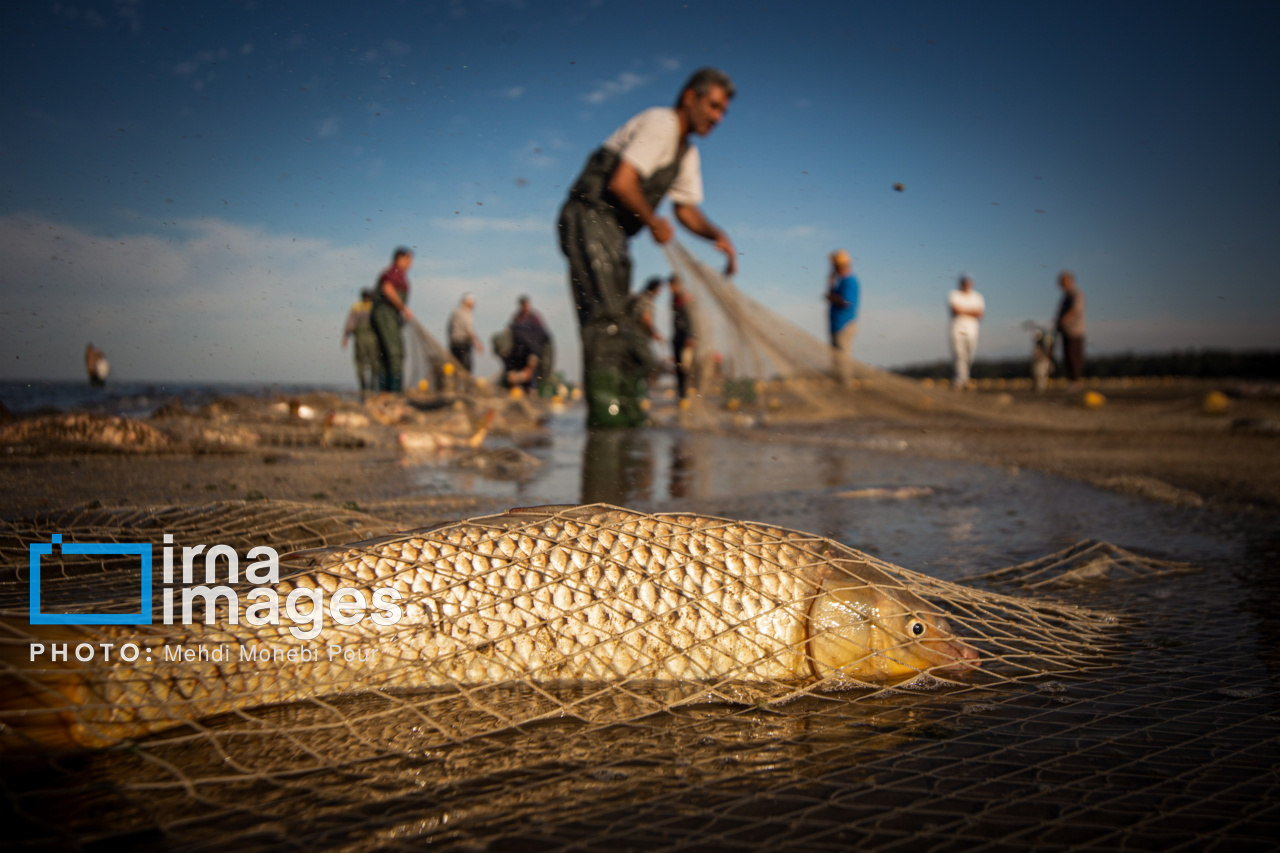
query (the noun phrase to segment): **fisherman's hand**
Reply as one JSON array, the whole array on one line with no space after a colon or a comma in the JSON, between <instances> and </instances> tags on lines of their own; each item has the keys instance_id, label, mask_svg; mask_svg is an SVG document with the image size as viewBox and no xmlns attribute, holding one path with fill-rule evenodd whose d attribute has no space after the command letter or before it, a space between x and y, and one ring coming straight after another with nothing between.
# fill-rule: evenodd
<instances>
[{"instance_id":1,"label":"fisherman's hand","mask_svg":"<svg viewBox=\"0 0 1280 853\"><path fill-rule=\"evenodd\" d=\"M673 239L674 235L674 229L670 221L665 218L659 217L655 217L650 227L651 232L655 241L661 245L667 243Z\"/></svg>"},{"instance_id":2,"label":"fisherman's hand","mask_svg":"<svg viewBox=\"0 0 1280 853\"><path fill-rule=\"evenodd\" d=\"M401 310L401 315L406 322L412 321L414 319L414 315L412 311L406 306Z\"/></svg>"},{"instance_id":3,"label":"fisherman's hand","mask_svg":"<svg viewBox=\"0 0 1280 853\"><path fill-rule=\"evenodd\" d=\"M721 232L716 239L714 244L716 248L723 252L727 256L727 261L724 274L727 278L737 273L737 255L736 250L726 233Z\"/></svg>"}]
</instances>

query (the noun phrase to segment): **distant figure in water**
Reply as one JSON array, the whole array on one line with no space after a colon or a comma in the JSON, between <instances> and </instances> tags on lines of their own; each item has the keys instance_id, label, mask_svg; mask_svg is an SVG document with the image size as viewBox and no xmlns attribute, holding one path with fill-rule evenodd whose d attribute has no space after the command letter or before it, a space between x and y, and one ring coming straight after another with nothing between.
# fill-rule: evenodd
<instances>
[{"instance_id":1,"label":"distant figure in water","mask_svg":"<svg viewBox=\"0 0 1280 853\"><path fill-rule=\"evenodd\" d=\"M92 387L105 387L110 368L104 352L96 347L90 342L86 345L85 356L85 364L89 382Z\"/></svg>"},{"instance_id":2,"label":"distant figure in water","mask_svg":"<svg viewBox=\"0 0 1280 853\"><path fill-rule=\"evenodd\" d=\"M371 322L373 303L373 291L369 289L361 290L360 299L350 309L344 328L341 345L345 349L351 336L355 338L354 359L362 400L367 392L376 390L377 370L379 355L378 339Z\"/></svg>"},{"instance_id":3,"label":"distant figure in water","mask_svg":"<svg viewBox=\"0 0 1280 853\"><path fill-rule=\"evenodd\" d=\"M1072 272L1064 270L1059 274L1058 282L1063 294L1058 310L1056 321L1056 328L1062 341L1063 358L1071 390L1079 389L1085 364L1085 301L1083 293L1079 290Z\"/></svg>"}]
</instances>

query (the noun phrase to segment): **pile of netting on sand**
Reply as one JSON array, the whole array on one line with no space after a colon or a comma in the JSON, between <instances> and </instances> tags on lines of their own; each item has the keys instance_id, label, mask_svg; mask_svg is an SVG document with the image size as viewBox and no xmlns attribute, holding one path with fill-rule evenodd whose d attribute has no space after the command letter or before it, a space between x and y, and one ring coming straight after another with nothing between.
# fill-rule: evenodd
<instances>
[{"instance_id":1,"label":"pile of netting on sand","mask_svg":"<svg viewBox=\"0 0 1280 853\"><path fill-rule=\"evenodd\" d=\"M123 843L150 848L351 850L439 848L513 850L892 848L1122 846L1229 841L1234 849L1274 838L1277 746L1273 687L1255 649L1239 641L1238 608L1219 577L1096 543L956 584L894 566L821 537L765 525L679 513L647 515L605 506L535 508L395 534L373 517L299 504L232 503L182 510L57 513L0 528L4 751L0 755L8 842L33 848ZM263 565L231 582L225 554L213 561L225 590L208 625L203 607L163 625L160 569L150 627L28 625L28 545L56 532L67 542L155 541L174 533L174 588L182 599L182 546L270 544L281 551L277 579ZM79 557L51 546L40 567L42 613L130 613L138 610L137 557ZM1099 579L1152 593L1139 614L1080 591ZM253 624L248 608L274 593L280 601L275 624ZM1196 606L1178 608L1164 592L1186 583ZM204 555L194 556L191 582L206 581ZM61 642L72 651L55 662L47 649Z\"/></svg>"},{"instance_id":2,"label":"pile of netting on sand","mask_svg":"<svg viewBox=\"0 0 1280 853\"><path fill-rule=\"evenodd\" d=\"M878 369L850 357L742 291L731 280L699 260L676 240L663 246L668 262L694 297L689 309L696 341L691 372L699 403L689 417L707 414L705 402L733 401L731 409L746 412L753 410L808 419L837 418L866 412L868 406L894 413L954 413L986 419L1021 421L1027 414L1006 408L1012 399L1007 395L993 397L956 394L943 387L925 386L918 381Z\"/></svg>"}]
</instances>

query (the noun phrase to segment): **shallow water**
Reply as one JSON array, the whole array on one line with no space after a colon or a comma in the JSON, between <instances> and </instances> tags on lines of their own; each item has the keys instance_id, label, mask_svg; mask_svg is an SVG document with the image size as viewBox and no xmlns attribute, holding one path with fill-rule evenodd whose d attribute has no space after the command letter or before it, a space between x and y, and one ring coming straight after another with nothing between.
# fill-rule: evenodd
<instances>
[{"instance_id":1,"label":"shallow water","mask_svg":"<svg viewBox=\"0 0 1280 853\"><path fill-rule=\"evenodd\" d=\"M1031 471L915 456L905 442L851 436L841 445L773 438L760 429L728 435L667 429L588 431L582 424L581 410L572 409L549 423L550 443L526 448L544 464L524 483L489 479L438 464L419 467L415 480L424 487L502 499L514 506L603 502L649 512L681 510L771 523L823 535L887 560L949 579L1046 555L1084 539L1106 540L1130 548L1183 560L1239 559L1247 546L1233 518L1154 503Z\"/></svg>"},{"instance_id":2,"label":"shallow water","mask_svg":"<svg viewBox=\"0 0 1280 853\"><path fill-rule=\"evenodd\" d=\"M103 388L93 388L85 382L63 381L24 381L0 380L0 402L13 414L28 414L43 411L83 411L139 418L147 417L167 401L178 399L188 408L198 408L218 398L234 395L268 398L278 394L293 395L315 392L354 393L348 389L331 386L248 383L154 382L110 382Z\"/></svg>"},{"instance_id":3,"label":"shallow water","mask_svg":"<svg viewBox=\"0 0 1280 853\"><path fill-rule=\"evenodd\" d=\"M850 437L841 444L771 440L758 433L716 435L669 429L588 434L574 410L550 424L550 441L526 449L545 463L526 483L492 480L437 464L411 469L423 490L465 491L519 505L603 501L648 511L685 510L769 522L825 535L898 564L950 579L1048 554L1086 538L1203 565L1202 572L1046 594L1123 615L1125 646L1093 670L988 687L814 696L779 707L695 706L652 713L643 690L494 689L461 696L361 694L262 709L70 764L28 775L4 774L20 845L122 840L156 849L322 849L663 850L1272 849L1280 828L1280 618L1280 584L1273 571L1280 544L1275 518L1169 507L1026 471L915 457L909 448ZM572 709L537 724L494 729L494 717L549 701ZM586 713L585 693L604 707L598 716Z\"/></svg>"}]
</instances>

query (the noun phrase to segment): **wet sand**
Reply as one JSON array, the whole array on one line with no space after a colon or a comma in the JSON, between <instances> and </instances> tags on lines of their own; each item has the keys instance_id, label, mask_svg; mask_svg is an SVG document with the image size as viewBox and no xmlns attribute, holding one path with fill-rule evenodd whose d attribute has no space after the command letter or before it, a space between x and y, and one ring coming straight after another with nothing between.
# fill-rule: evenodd
<instances>
[{"instance_id":1,"label":"wet sand","mask_svg":"<svg viewBox=\"0 0 1280 853\"><path fill-rule=\"evenodd\" d=\"M1280 386L1248 386L1231 398L1226 414L1211 416L1200 412L1204 395L1219 385L1195 381L1176 381L1139 387L1100 387L1107 403L1095 411L1079 406L1079 393L990 390L963 394L967 411L924 411L899 397L865 392L855 396L855 417L815 419L802 412L759 412L746 427L722 416L687 435L730 436L747 442L826 447L830 458L871 451L1035 470L1158 502L1209 509L1273 511L1280 507ZM652 464L632 458L652 451L633 438L597 440L588 448L576 423L582 410L571 407L542 430L533 415L488 444L531 446L546 468L515 486L457 469L445 453L432 458L407 457L390 440L369 440L364 447L316 446L319 442L146 453L0 448L0 516L12 518L46 509L97 501L106 506L195 505L217 500L281 499L360 508L397 504L481 511L509 502L603 500L623 503L642 497ZM654 422L673 426L679 421L673 404L657 400ZM790 475L780 469L775 476L804 480L813 462L805 460ZM667 467L696 463L706 452L693 449ZM545 419L551 414L544 405L536 411Z\"/></svg>"},{"instance_id":2,"label":"wet sand","mask_svg":"<svg viewBox=\"0 0 1280 853\"><path fill-rule=\"evenodd\" d=\"M1130 634L1124 655L1106 666L1012 689L899 693L870 703L840 693L775 709L695 706L604 726L565 717L424 751L414 697L359 694L257 710L248 733L240 718L213 722L201 738L156 738L135 749L91 755L67 769L0 762L0 782L16 793L0 801L20 846L141 839L157 849L272 849L289 842L317 850L432 845L447 849L768 849L995 848L1167 849L1182 844L1268 850L1279 827L1271 804L1280 745L1274 677L1280 666L1275 600L1277 435L1230 427L1233 418L1275 419L1280 409L1275 398L1236 399L1225 418L1199 414L1200 387L1185 385L1110 396L1103 410L1085 411L1064 393L1000 400L998 391L971 395L972 412L924 411L872 393L859 396L857 416L832 421L764 409L705 419L701 429L680 428L675 407L659 401L653 430L588 433L576 407L499 432L486 443L497 450L521 447L542 463L523 477L491 477L458 466L457 454L406 456L372 429L361 449L302 442L215 452L0 452L0 515L12 517L72 504L140 506L288 500L367 512L407 527L535 503L607 501L649 510L684 509L805 529L942 579L959 579L1097 538L1204 567L1197 573L1056 589L1050 597L1125 615ZM1114 478L1142 477L1176 491L1127 489ZM464 722L475 707L422 706ZM532 694L513 694L492 702L527 703Z\"/></svg>"},{"instance_id":3,"label":"wet sand","mask_svg":"<svg viewBox=\"0 0 1280 853\"><path fill-rule=\"evenodd\" d=\"M864 440L875 437L899 443L908 454L962 460L1000 466L1016 466L1085 482L1126 494L1183 506L1234 509L1249 508L1271 513L1280 507L1280 386L1252 386L1230 397L1227 412L1208 416L1201 409L1205 394L1231 386L1195 380L1179 380L1138 387L1103 384L1097 389L1107 400L1101 408L1092 411L1080 405L1081 393L1055 389L1040 396L1029 391L988 390L960 395L979 415L914 411L876 394L863 394L858 418L824 424L785 424L776 431L785 436ZM984 406L992 417L980 416Z\"/></svg>"}]
</instances>

